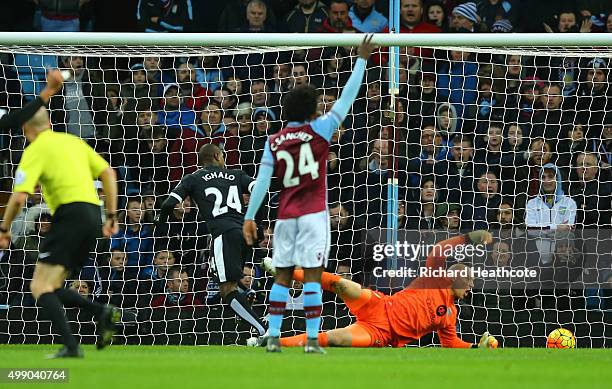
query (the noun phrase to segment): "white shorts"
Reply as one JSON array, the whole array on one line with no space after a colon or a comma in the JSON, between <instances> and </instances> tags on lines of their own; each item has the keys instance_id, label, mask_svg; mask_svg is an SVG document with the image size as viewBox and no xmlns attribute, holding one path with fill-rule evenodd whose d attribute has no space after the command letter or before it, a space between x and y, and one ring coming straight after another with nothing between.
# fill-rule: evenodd
<instances>
[{"instance_id":1,"label":"white shorts","mask_svg":"<svg viewBox=\"0 0 612 389\"><path fill-rule=\"evenodd\" d=\"M303 268L308 268L325 267L329 256L331 235L330 232L330 221L328 211L327 210L316 213L309 214L295 218L278 220L275 225L273 239L273 266L283 268L288 267L299 266Z\"/></svg>"}]
</instances>

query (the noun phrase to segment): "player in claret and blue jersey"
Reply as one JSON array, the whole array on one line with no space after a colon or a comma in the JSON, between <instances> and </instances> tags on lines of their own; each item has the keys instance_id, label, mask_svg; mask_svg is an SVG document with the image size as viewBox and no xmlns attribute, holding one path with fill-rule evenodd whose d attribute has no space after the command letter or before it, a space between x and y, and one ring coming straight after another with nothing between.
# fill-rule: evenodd
<instances>
[{"instance_id":1,"label":"player in claret and blue jersey","mask_svg":"<svg viewBox=\"0 0 612 389\"><path fill-rule=\"evenodd\" d=\"M248 244L253 245L257 232L254 217L268 189L273 173L282 183L277 221L274 232L273 266L278 270L270 294L267 352L280 352L280 330L295 266L299 266L304 269L304 309L306 320L307 341L305 347L307 353L324 353L317 340L321 320L320 316L322 307L321 275L328 258L330 239L329 217L327 207L326 169L330 139L333 133L343 122L359 91L368 59L373 49L372 36L367 36L358 49L358 59L340 98L329 113L317 118L317 91L309 86L300 86L290 91L283 100L283 109L288 125L278 133L270 136L265 146L256 182L252 192L243 228L243 234Z\"/></svg>"}]
</instances>

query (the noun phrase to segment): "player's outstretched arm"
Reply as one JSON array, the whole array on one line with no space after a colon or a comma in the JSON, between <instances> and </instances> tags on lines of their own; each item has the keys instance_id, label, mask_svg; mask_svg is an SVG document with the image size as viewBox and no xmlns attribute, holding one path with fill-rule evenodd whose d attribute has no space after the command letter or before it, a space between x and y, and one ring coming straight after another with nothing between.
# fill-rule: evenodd
<instances>
[{"instance_id":1,"label":"player's outstretched arm","mask_svg":"<svg viewBox=\"0 0 612 389\"><path fill-rule=\"evenodd\" d=\"M192 190L192 177L189 173L181 179L181 181L177 187L172 190L166 200L162 203L160 211L155 220L156 225L162 224L166 222L170 214L173 210L177 204L181 203L187 197L188 197Z\"/></svg>"},{"instance_id":2,"label":"player's outstretched arm","mask_svg":"<svg viewBox=\"0 0 612 389\"><path fill-rule=\"evenodd\" d=\"M462 245L466 243L470 243L474 245L489 244L493 241L492 236L487 230L477 230L464 235L456 236L437 243L428 255L426 262L426 266L433 269L444 268L446 259L445 253L449 252L449 249L459 245Z\"/></svg>"},{"instance_id":3,"label":"player's outstretched arm","mask_svg":"<svg viewBox=\"0 0 612 389\"><path fill-rule=\"evenodd\" d=\"M359 57L356 62L353 71L342 92L340 97L333 107L332 112L336 113L341 119L343 121L350 109L360 89L367 62L375 46L371 42L374 35L367 35L357 50Z\"/></svg>"},{"instance_id":4,"label":"player's outstretched arm","mask_svg":"<svg viewBox=\"0 0 612 389\"><path fill-rule=\"evenodd\" d=\"M269 188L274 170L274 161L268 141L266 142L259 169L255 183L252 189L246 214L243 229L243 235L247 244L252 246L256 240L257 232L255 221L254 223L255 216L262 203Z\"/></svg>"},{"instance_id":5,"label":"player's outstretched arm","mask_svg":"<svg viewBox=\"0 0 612 389\"><path fill-rule=\"evenodd\" d=\"M358 48L358 53L359 57L356 62L350 77L343 89L342 94L329 113L320 117L311 123L314 130L325 139L329 141L333 133L345 119L360 89L366 67L367 61L375 47L371 42L373 35L367 35L361 44Z\"/></svg>"},{"instance_id":6,"label":"player's outstretched arm","mask_svg":"<svg viewBox=\"0 0 612 389\"><path fill-rule=\"evenodd\" d=\"M27 104L21 109L13 111L0 118L0 131L6 131L12 128L20 128L35 115L38 110L49 103L50 98L62 89L64 79L61 72L55 68L47 73L47 83L45 87L37 98Z\"/></svg>"}]
</instances>

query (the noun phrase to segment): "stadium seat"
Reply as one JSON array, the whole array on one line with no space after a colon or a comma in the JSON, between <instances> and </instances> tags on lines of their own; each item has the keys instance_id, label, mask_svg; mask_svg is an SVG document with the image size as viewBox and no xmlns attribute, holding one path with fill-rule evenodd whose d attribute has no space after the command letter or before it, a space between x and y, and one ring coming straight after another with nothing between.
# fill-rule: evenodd
<instances>
[{"instance_id":1,"label":"stadium seat","mask_svg":"<svg viewBox=\"0 0 612 389\"><path fill-rule=\"evenodd\" d=\"M57 56L50 55L28 54L15 54L14 59L14 65L22 86L22 91L26 99L30 100L42 90L46 75L46 70L50 68L58 68L58 61Z\"/></svg>"}]
</instances>

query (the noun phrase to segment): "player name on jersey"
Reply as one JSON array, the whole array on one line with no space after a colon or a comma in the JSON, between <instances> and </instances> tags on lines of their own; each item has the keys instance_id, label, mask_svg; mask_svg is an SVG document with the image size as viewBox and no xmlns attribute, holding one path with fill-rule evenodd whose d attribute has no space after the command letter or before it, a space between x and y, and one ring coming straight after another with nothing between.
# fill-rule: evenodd
<instances>
[{"instance_id":1,"label":"player name on jersey","mask_svg":"<svg viewBox=\"0 0 612 389\"><path fill-rule=\"evenodd\" d=\"M304 142L310 142L314 138L313 135L303 131L298 131L300 132L295 132L281 133L275 138L271 141L270 147L272 151L276 151L280 145L281 145L286 141L294 140L298 140Z\"/></svg>"},{"instance_id":2,"label":"player name on jersey","mask_svg":"<svg viewBox=\"0 0 612 389\"><path fill-rule=\"evenodd\" d=\"M202 176L202 179L206 181L210 181L212 179L220 179L231 180L231 181L235 180L235 175L229 173L224 171L216 171L218 172L214 172L208 173Z\"/></svg>"}]
</instances>

